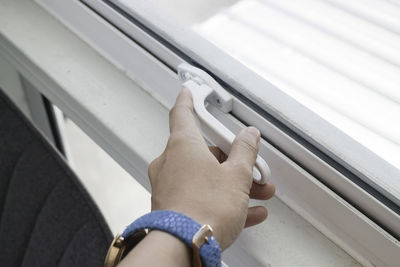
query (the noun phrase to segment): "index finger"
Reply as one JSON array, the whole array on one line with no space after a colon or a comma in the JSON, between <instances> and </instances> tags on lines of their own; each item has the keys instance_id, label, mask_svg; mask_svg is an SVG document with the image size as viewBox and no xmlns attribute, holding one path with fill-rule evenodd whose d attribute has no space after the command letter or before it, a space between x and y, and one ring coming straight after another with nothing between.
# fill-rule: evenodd
<instances>
[{"instance_id":1,"label":"index finger","mask_svg":"<svg viewBox=\"0 0 400 267\"><path fill-rule=\"evenodd\" d=\"M180 132L181 133L190 134L193 138L193 135L197 137L202 138L194 117L193 110L193 100L191 92L187 88L183 88L177 97L176 102L174 106L171 110L169 116L170 133L173 134Z\"/></svg>"}]
</instances>

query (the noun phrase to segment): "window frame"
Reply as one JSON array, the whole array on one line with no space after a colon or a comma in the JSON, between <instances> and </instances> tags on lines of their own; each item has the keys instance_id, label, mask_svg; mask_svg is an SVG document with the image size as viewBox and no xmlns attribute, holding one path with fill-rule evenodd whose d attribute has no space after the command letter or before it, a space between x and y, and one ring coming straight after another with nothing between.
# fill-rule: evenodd
<instances>
[{"instance_id":1,"label":"window frame","mask_svg":"<svg viewBox=\"0 0 400 267\"><path fill-rule=\"evenodd\" d=\"M107 9L112 8L118 12L106 18L117 26L122 25L125 31L136 40L136 35L130 32L129 26L123 25L122 20L128 20L131 24L136 24L151 36L162 42L163 45L178 55L187 62L200 65L218 78L220 82L228 81L223 85L234 89L229 92L236 92L240 94L241 98L245 98L257 106L262 113L267 113L278 120L286 128L299 136L301 140L308 141L308 145L317 149L355 175L353 181L378 197L393 209L400 215L400 192L391 186L394 177L400 176L400 171L395 168L322 118L251 70L222 51L218 51L217 47L203 40L203 38L185 29L173 21L165 20L157 12L138 1L137 10L125 10L117 5L113 0L80 0L107 17ZM163 57L166 52L156 49L150 51L157 57ZM268 91L268 99L258 97L253 91L257 92ZM177 67L171 62L165 61L173 70ZM144 48L151 48L146 42ZM151 19L145 16L155 17ZM247 91L246 88L253 88Z\"/></svg>"},{"instance_id":2,"label":"window frame","mask_svg":"<svg viewBox=\"0 0 400 267\"><path fill-rule=\"evenodd\" d=\"M373 153L355 141L323 119L269 83L246 68L228 56L215 53L205 59L200 55L192 53L191 57L186 56L183 51L190 51L187 47L180 47L175 43L170 44L160 36L154 37L155 33L144 24L123 11L108 0L80 0L85 4L111 23L174 71L180 63L184 61L197 65L206 66L209 71L216 76L231 93L243 99L265 117L270 120L274 120L274 124L299 142L318 155L355 184L371 194L400 215L400 199L396 198L397 192L390 187L390 181L400 172ZM379 221L380 216L375 216L369 206L361 201L356 200L349 191L348 184L341 186L342 182L329 178L324 179L323 175L319 175L320 180L330 187L336 190L348 201L358 206L377 221ZM242 88L256 88L260 90L269 89L271 98L267 103L255 102L249 99L253 97ZM196 49L200 51L211 50L215 47L204 47L200 44ZM116 56L120 58L119 62L129 70L129 65L122 57ZM327 144L341 143L334 152ZM300 128L309 129L317 128L318 132L308 133ZM303 163L300 156L295 161L305 165L305 167L310 164ZM161 99L169 99L171 94L166 93ZM393 232L389 226L388 231L400 235L398 229ZM182 32L182 39L186 39L186 32ZM188 36L189 39L197 40L195 36ZM291 112L294 117L284 117ZM307 168L313 173L318 171L311 168ZM216 67L213 63L224 62ZM282 146L278 143L276 144L283 150ZM115 54L110 56L115 59ZM240 114L234 114L241 118ZM289 149L288 154L292 154ZM368 169L363 167L368 165ZM241 78L239 82L237 77Z\"/></svg>"},{"instance_id":3,"label":"window frame","mask_svg":"<svg viewBox=\"0 0 400 267\"><path fill-rule=\"evenodd\" d=\"M373 263L380 266L384 264L388 266L395 263L398 242L367 217L353 207L273 146L263 141L260 153L266 160L270 160L278 169L296 171L296 177L290 177L284 174L274 181L280 189L277 196L313 225L363 264ZM82 38L93 46L103 55L145 88L148 92L165 106L170 108L177 93L180 89L181 85L175 73L161 61L154 57L115 28L81 3L76 1L43 1L38 2L47 8ZM235 131L242 125L235 117L256 125L263 125L261 129L263 136L280 143L285 144L292 149L293 154L299 153L310 161L309 165L317 165L315 170L331 173L333 179L341 175L310 154L299 144L251 109L238 99L234 97L234 109L233 114L220 114L216 109L212 112L230 128ZM129 68L121 62L122 56L127 53L133 54L146 68ZM104 42L103 38L112 40L112 46L119 45L118 54L121 58L117 58L109 53L110 43ZM380 212L385 211L372 199L369 203ZM141 170L136 176L148 178ZM399 219L391 217L395 228ZM346 188L348 184L337 185ZM362 198L364 194L360 192L358 197ZM390 217L390 213L383 213L383 215ZM294 181L296 185L295 191L293 187ZM256 119L257 124L251 122ZM382 216L382 212L377 215ZM83 29L82 25L86 25Z\"/></svg>"}]
</instances>

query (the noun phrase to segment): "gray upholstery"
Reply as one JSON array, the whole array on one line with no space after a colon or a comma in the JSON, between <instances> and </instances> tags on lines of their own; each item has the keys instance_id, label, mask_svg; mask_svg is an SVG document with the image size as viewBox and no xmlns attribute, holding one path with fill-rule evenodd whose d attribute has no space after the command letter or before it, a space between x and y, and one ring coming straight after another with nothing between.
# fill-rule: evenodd
<instances>
[{"instance_id":1,"label":"gray upholstery","mask_svg":"<svg viewBox=\"0 0 400 267\"><path fill-rule=\"evenodd\" d=\"M0 89L0 266L102 266L107 249L112 237L111 233L102 216L93 201L75 176L63 160L37 131L30 124L4 94Z\"/></svg>"}]
</instances>

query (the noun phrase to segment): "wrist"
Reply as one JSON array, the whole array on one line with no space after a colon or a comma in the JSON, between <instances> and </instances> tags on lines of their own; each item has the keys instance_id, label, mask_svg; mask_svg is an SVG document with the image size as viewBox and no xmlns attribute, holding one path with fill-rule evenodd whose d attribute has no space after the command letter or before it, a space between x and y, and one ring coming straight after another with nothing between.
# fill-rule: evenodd
<instances>
[{"instance_id":1,"label":"wrist","mask_svg":"<svg viewBox=\"0 0 400 267\"><path fill-rule=\"evenodd\" d=\"M106 257L105 266L115 267L120 260L124 258L130 250L136 246L144 237L146 233L157 230L162 231L178 238L193 252L192 262L194 266L214 267L221 266L221 249L217 241L214 237L212 228L208 225L201 226L200 224L184 214L169 210L157 210L142 216L127 227L122 234L117 235L110 247ZM154 238L147 239L146 243ZM153 236L159 236L159 234L153 234ZM153 251L153 248L149 247L150 251Z\"/></svg>"},{"instance_id":2,"label":"wrist","mask_svg":"<svg viewBox=\"0 0 400 267\"><path fill-rule=\"evenodd\" d=\"M164 266L191 266L191 251L186 244L174 236L164 232L156 230L152 230L133 250L131 250L118 266L124 267L125 266L158 266L162 262Z\"/></svg>"},{"instance_id":3,"label":"wrist","mask_svg":"<svg viewBox=\"0 0 400 267\"><path fill-rule=\"evenodd\" d=\"M217 218L216 220L217 215L210 211L205 210L199 211L193 208L189 208L185 206L176 206L172 207L166 208L163 209L170 210L183 214L191 218L195 221L201 225L205 225L207 224L211 226L213 230L213 235L214 237L220 245L223 251L225 247L224 243L225 244L223 237L224 236L222 223L218 222Z\"/></svg>"}]
</instances>

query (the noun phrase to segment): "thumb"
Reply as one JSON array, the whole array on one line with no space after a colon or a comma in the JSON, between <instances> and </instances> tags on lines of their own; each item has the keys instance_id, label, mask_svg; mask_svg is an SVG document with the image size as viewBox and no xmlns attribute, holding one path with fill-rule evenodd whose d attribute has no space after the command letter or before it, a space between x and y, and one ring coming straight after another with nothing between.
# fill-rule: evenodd
<instances>
[{"instance_id":1,"label":"thumb","mask_svg":"<svg viewBox=\"0 0 400 267\"><path fill-rule=\"evenodd\" d=\"M260 133L258 129L254 127L248 127L243 129L242 129L236 137L232 145L227 161L233 164L243 164L251 170L255 164L256 158L257 157L260 138Z\"/></svg>"}]
</instances>

